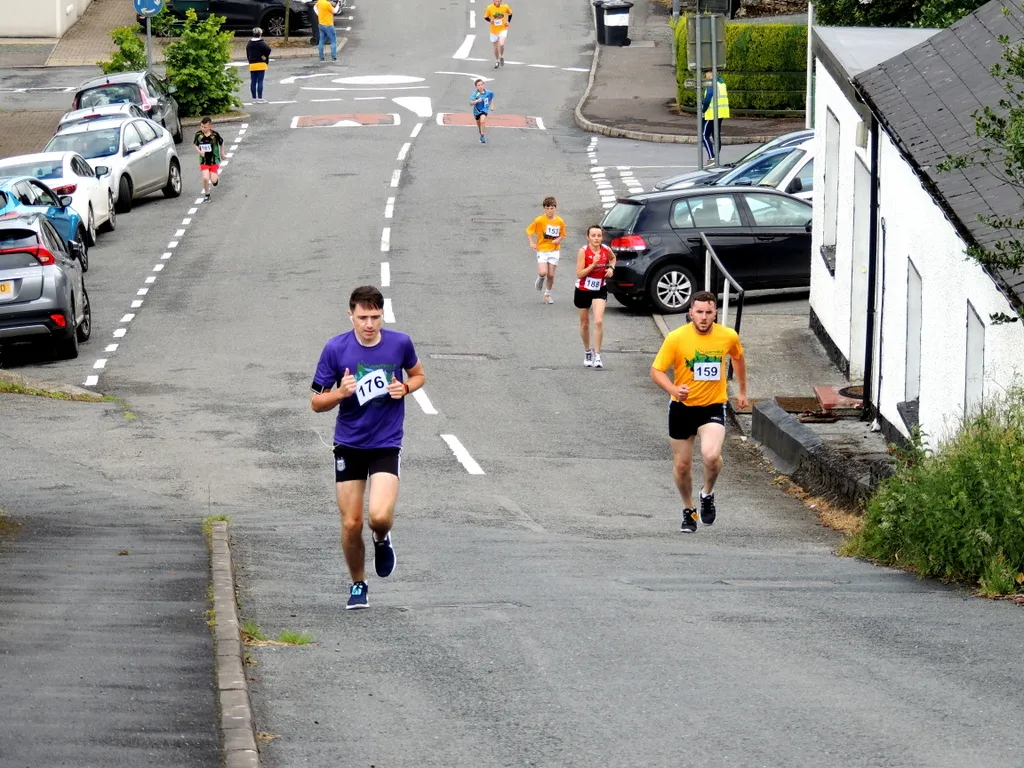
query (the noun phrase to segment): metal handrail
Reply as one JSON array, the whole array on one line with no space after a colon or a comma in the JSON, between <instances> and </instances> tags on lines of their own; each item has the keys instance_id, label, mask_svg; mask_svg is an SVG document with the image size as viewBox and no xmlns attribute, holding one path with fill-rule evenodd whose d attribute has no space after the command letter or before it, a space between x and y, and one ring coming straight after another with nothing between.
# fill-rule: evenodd
<instances>
[{"instance_id":1,"label":"metal handrail","mask_svg":"<svg viewBox=\"0 0 1024 768\"><path fill-rule=\"evenodd\" d=\"M711 266L713 262L724 279L722 291L722 302L720 314L720 325L728 326L730 286L735 287L737 302L736 322L734 329L738 334L740 330L745 294L745 290L730 274L724 267L704 233L700 232L700 238L705 249L705 291L718 293L711 286ZM727 379L733 379L732 361L730 359L728 367Z\"/></svg>"}]
</instances>

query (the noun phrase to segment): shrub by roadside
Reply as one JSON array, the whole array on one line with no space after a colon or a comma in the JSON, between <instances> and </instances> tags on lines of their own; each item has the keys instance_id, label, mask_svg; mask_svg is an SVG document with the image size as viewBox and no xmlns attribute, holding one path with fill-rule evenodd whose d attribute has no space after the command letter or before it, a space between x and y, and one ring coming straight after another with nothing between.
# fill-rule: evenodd
<instances>
[{"instance_id":1,"label":"shrub by roadside","mask_svg":"<svg viewBox=\"0 0 1024 768\"><path fill-rule=\"evenodd\" d=\"M181 116L195 116L224 113L241 104L234 94L241 80L236 71L226 65L231 61L233 34L220 29L225 18L212 15L199 22L195 10L188 10L178 40L165 48L165 62L168 80L176 89L176 96Z\"/></svg>"},{"instance_id":2,"label":"shrub by roadside","mask_svg":"<svg viewBox=\"0 0 1024 768\"><path fill-rule=\"evenodd\" d=\"M929 455L918 436L909 450L901 453L901 467L893 477L883 482L869 503L862 532L848 541L843 553L910 569L921 576L976 585L985 596L1017 594L1024 582L1024 389L1016 388L964 424L957 436Z\"/></svg>"},{"instance_id":3,"label":"shrub by roadside","mask_svg":"<svg viewBox=\"0 0 1024 768\"><path fill-rule=\"evenodd\" d=\"M105 74L134 71L145 69L147 65L147 60L145 44L139 37L135 26L127 26L111 30L110 34L113 41L119 48L113 55L110 60L96 62Z\"/></svg>"}]
</instances>

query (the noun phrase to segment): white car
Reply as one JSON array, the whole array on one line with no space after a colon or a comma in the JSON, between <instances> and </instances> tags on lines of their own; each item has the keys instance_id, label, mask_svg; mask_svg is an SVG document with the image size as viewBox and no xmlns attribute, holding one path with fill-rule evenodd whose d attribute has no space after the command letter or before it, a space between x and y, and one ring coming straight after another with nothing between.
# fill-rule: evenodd
<instances>
[{"instance_id":1,"label":"white car","mask_svg":"<svg viewBox=\"0 0 1024 768\"><path fill-rule=\"evenodd\" d=\"M797 146L785 159L772 169L758 182L758 186L768 186L812 203L813 193L814 161L813 138Z\"/></svg>"},{"instance_id":2,"label":"white car","mask_svg":"<svg viewBox=\"0 0 1024 768\"><path fill-rule=\"evenodd\" d=\"M95 246L97 230L112 231L116 228L116 215L113 194L110 190L108 181L109 169L103 166L94 168L77 153L69 152L49 152L11 157L0 160L0 176L30 176L44 182L58 197L66 195L72 197L72 206L86 225L87 245Z\"/></svg>"},{"instance_id":3,"label":"white car","mask_svg":"<svg viewBox=\"0 0 1024 768\"><path fill-rule=\"evenodd\" d=\"M182 189L181 167L171 134L161 126L149 119L125 118L89 122L71 126L57 133L45 147L45 151L73 151L85 158L94 168L107 167L111 173L107 178L119 214L130 212L134 199L161 190L166 198L179 197Z\"/></svg>"},{"instance_id":4,"label":"white car","mask_svg":"<svg viewBox=\"0 0 1024 768\"><path fill-rule=\"evenodd\" d=\"M57 133L70 126L95 120L115 119L119 118L132 117L147 118L146 114L140 106L132 103L118 103L73 110L66 113L62 116L55 131Z\"/></svg>"}]
</instances>

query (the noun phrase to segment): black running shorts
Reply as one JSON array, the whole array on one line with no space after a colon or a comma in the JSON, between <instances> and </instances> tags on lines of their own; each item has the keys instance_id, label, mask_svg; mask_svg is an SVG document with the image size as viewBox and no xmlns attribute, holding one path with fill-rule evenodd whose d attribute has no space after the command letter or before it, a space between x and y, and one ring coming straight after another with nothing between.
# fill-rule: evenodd
<instances>
[{"instance_id":1,"label":"black running shorts","mask_svg":"<svg viewBox=\"0 0 1024 768\"><path fill-rule=\"evenodd\" d=\"M401 448L393 448L356 449L340 445L336 445L333 450L334 454L336 483L358 480L365 480L370 476L377 473L387 473L400 477Z\"/></svg>"},{"instance_id":2,"label":"black running shorts","mask_svg":"<svg viewBox=\"0 0 1024 768\"><path fill-rule=\"evenodd\" d=\"M700 406L688 406L674 400L669 403L669 435L671 439L685 440L697 435L699 428L706 424L713 423L725 426L726 412L726 407L725 403Z\"/></svg>"},{"instance_id":3,"label":"black running shorts","mask_svg":"<svg viewBox=\"0 0 1024 768\"><path fill-rule=\"evenodd\" d=\"M591 308L593 300L598 300L607 301L607 286L595 291L582 290L577 287L574 292L574 305L579 309L587 309Z\"/></svg>"}]
</instances>

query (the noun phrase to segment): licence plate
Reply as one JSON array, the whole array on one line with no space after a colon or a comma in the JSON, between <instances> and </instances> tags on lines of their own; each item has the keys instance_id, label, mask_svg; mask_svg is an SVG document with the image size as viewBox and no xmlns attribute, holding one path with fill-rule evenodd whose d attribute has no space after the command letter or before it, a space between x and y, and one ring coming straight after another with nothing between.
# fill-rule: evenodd
<instances>
[{"instance_id":1,"label":"licence plate","mask_svg":"<svg viewBox=\"0 0 1024 768\"><path fill-rule=\"evenodd\" d=\"M9 300L13 298L14 292L14 281L0 281L0 301Z\"/></svg>"}]
</instances>

